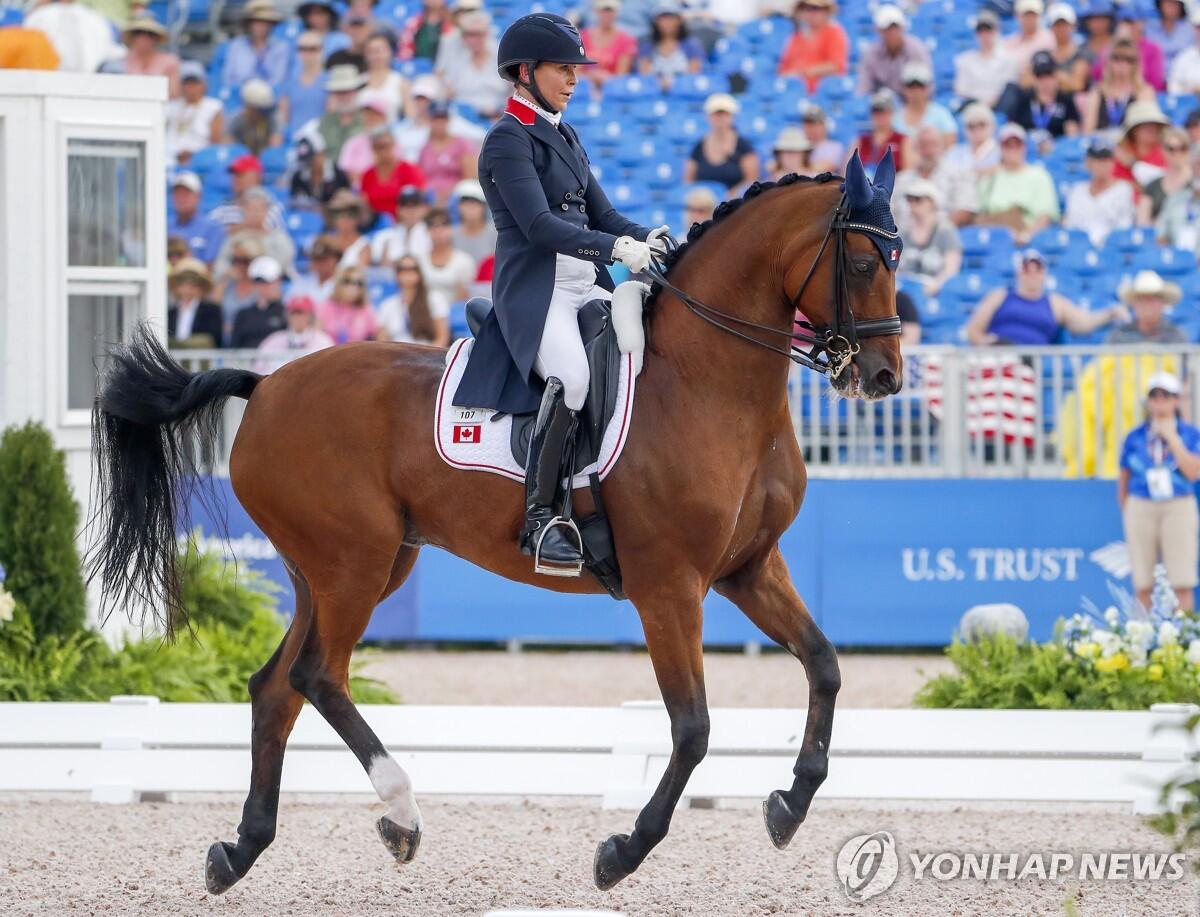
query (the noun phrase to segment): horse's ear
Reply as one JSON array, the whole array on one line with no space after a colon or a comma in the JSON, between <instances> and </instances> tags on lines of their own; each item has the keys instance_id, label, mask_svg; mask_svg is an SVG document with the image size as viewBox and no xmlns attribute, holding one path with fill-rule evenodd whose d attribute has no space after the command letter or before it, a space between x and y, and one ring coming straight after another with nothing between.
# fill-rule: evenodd
<instances>
[{"instance_id":1,"label":"horse's ear","mask_svg":"<svg viewBox=\"0 0 1200 917\"><path fill-rule=\"evenodd\" d=\"M889 146L875 171L874 182L875 188L884 190L889 200L892 195L896 173L895 164L891 147Z\"/></svg>"},{"instance_id":2,"label":"horse's ear","mask_svg":"<svg viewBox=\"0 0 1200 917\"><path fill-rule=\"evenodd\" d=\"M875 196L870 181L867 176L857 149L856 149L846 167L845 190L850 209L860 209L868 207Z\"/></svg>"}]
</instances>

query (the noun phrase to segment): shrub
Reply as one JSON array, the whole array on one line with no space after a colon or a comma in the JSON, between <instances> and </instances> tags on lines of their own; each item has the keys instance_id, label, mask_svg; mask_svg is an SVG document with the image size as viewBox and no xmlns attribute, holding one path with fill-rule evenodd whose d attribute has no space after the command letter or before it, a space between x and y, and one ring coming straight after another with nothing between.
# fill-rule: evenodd
<instances>
[{"instance_id":1,"label":"shrub","mask_svg":"<svg viewBox=\"0 0 1200 917\"><path fill-rule=\"evenodd\" d=\"M75 539L80 514L67 481L64 454L56 449L48 430L32 421L23 427L9 427L0 438L0 563L8 573L6 588L26 609L35 636L73 635L83 629L85 618L85 591Z\"/></svg>"}]
</instances>

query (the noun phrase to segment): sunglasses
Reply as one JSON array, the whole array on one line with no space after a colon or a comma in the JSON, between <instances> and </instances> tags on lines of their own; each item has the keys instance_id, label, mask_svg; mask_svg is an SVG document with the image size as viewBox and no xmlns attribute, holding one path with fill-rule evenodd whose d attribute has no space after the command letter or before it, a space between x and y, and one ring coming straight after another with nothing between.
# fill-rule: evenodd
<instances>
[{"instance_id":1,"label":"sunglasses","mask_svg":"<svg viewBox=\"0 0 1200 917\"><path fill-rule=\"evenodd\" d=\"M360 287L364 286L364 280L357 278L344 278L341 282L342 284L347 285L359 286Z\"/></svg>"},{"instance_id":2,"label":"sunglasses","mask_svg":"<svg viewBox=\"0 0 1200 917\"><path fill-rule=\"evenodd\" d=\"M1112 60L1116 62L1132 64L1138 63L1138 59L1134 57L1119 55L1113 57Z\"/></svg>"},{"instance_id":3,"label":"sunglasses","mask_svg":"<svg viewBox=\"0 0 1200 917\"><path fill-rule=\"evenodd\" d=\"M321 50L320 46L311 45L307 46L300 45L302 46L298 46L298 51L303 52L316 52Z\"/></svg>"},{"instance_id":4,"label":"sunglasses","mask_svg":"<svg viewBox=\"0 0 1200 917\"><path fill-rule=\"evenodd\" d=\"M418 265L412 264L401 264L396 267L396 273L405 272L418 272L420 269Z\"/></svg>"},{"instance_id":5,"label":"sunglasses","mask_svg":"<svg viewBox=\"0 0 1200 917\"><path fill-rule=\"evenodd\" d=\"M988 122L979 121L979 122L968 123L966 126L969 130L979 129L984 128L988 126Z\"/></svg>"},{"instance_id":6,"label":"sunglasses","mask_svg":"<svg viewBox=\"0 0 1200 917\"><path fill-rule=\"evenodd\" d=\"M1165 145L1164 150L1169 153L1183 153L1187 151L1187 147L1183 145L1173 144L1169 145Z\"/></svg>"},{"instance_id":7,"label":"sunglasses","mask_svg":"<svg viewBox=\"0 0 1200 917\"><path fill-rule=\"evenodd\" d=\"M232 263L238 265L249 265L253 259L248 257L235 256L231 260Z\"/></svg>"}]
</instances>

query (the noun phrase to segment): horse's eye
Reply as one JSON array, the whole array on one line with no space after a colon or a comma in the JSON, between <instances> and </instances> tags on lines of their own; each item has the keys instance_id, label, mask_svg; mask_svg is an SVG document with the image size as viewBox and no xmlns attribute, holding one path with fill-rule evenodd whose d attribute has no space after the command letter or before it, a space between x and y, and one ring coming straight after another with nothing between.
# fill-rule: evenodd
<instances>
[{"instance_id":1,"label":"horse's eye","mask_svg":"<svg viewBox=\"0 0 1200 917\"><path fill-rule=\"evenodd\" d=\"M869 259L856 259L854 262L854 267L857 272L862 273L868 273L871 267L871 263Z\"/></svg>"}]
</instances>

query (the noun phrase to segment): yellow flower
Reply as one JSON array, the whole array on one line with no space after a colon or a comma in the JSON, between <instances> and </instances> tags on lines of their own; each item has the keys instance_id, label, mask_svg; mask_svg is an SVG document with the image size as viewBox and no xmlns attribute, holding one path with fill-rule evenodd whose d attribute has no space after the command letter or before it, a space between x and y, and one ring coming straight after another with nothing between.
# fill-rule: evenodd
<instances>
[{"instance_id":1,"label":"yellow flower","mask_svg":"<svg viewBox=\"0 0 1200 917\"><path fill-rule=\"evenodd\" d=\"M1119 652L1106 659L1097 659L1094 664L1097 670L1103 673L1109 673L1122 671L1129 667L1129 660L1124 652Z\"/></svg>"},{"instance_id":2,"label":"yellow flower","mask_svg":"<svg viewBox=\"0 0 1200 917\"><path fill-rule=\"evenodd\" d=\"M1094 642L1089 642L1075 646L1075 653L1080 657L1086 659L1096 659L1101 655L1102 649L1098 643Z\"/></svg>"},{"instance_id":3,"label":"yellow flower","mask_svg":"<svg viewBox=\"0 0 1200 917\"><path fill-rule=\"evenodd\" d=\"M1149 680L1154 681L1161 681L1164 675L1164 670L1162 665L1158 664L1151 664L1147 669L1147 675Z\"/></svg>"}]
</instances>

